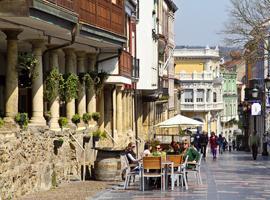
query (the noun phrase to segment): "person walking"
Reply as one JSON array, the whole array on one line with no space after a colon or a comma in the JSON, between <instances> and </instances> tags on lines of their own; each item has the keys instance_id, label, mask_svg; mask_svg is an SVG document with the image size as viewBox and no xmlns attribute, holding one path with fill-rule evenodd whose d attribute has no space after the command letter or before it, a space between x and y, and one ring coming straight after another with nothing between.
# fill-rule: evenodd
<instances>
[{"instance_id":1,"label":"person walking","mask_svg":"<svg viewBox=\"0 0 270 200\"><path fill-rule=\"evenodd\" d=\"M203 131L200 138L201 154L202 152L204 159L206 156L206 150L208 142L208 136L206 131Z\"/></svg>"},{"instance_id":2,"label":"person walking","mask_svg":"<svg viewBox=\"0 0 270 200\"><path fill-rule=\"evenodd\" d=\"M253 134L250 135L249 142L252 152L253 159L256 160L258 152L258 148L260 145L260 139L258 135L257 136L256 131L254 131Z\"/></svg>"},{"instance_id":3,"label":"person walking","mask_svg":"<svg viewBox=\"0 0 270 200\"><path fill-rule=\"evenodd\" d=\"M223 147L224 149L223 145L224 147L224 142L223 138L221 134L219 134L219 137L217 139L217 143L219 147L219 154L222 154L223 152Z\"/></svg>"},{"instance_id":4,"label":"person walking","mask_svg":"<svg viewBox=\"0 0 270 200\"><path fill-rule=\"evenodd\" d=\"M228 143L229 152L231 152L232 148L232 142L231 138L229 138Z\"/></svg>"},{"instance_id":5,"label":"person walking","mask_svg":"<svg viewBox=\"0 0 270 200\"><path fill-rule=\"evenodd\" d=\"M198 130L194 136L194 147L198 150L196 151L200 151L201 147L200 143L200 139L201 135L199 131Z\"/></svg>"},{"instance_id":6,"label":"person walking","mask_svg":"<svg viewBox=\"0 0 270 200\"><path fill-rule=\"evenodd\" d=\"M214 161L216 159L217 147L218 146L217 141L218 139L216 135L215 136L215 132L211 132L210 143L210 145L213 157Z\"/></svg>"}]
</instances>

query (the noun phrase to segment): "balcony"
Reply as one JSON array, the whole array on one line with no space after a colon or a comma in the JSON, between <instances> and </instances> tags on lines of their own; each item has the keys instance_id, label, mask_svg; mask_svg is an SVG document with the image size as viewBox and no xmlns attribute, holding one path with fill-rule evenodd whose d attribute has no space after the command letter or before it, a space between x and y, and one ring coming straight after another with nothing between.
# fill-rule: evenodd
<instances>
[{"instance_id":1,"label":"balcony","mask_svg":"<svg viewBox=\"0 0 270 200\"><path fill-rule=\"evenodd\" d=\"M115 2L114 4L112 0L79 0L79 7L78 14L79 12L80 21L96 27L101 28L120 35L124 35L124 4L123 0L117 0L113 1Z\"/></svg>"},{"instance_id":2,"label":"balcony","mask_svg":"<svg viewBox=\"0 0 270 200\"><path fill-rule=\"evenodd\" d=\"M19 21L25 18L25 23L30 23L25 25L33 26L29 19L40 19L51 24L56 24L62 27L66 28L70 26L70 22L73 24L79 22L84 25L88 25L91 27L112 33L121 36L125 36L124 29L125 24L124 21L125 12L124 5L124 0L34 0L20 1L0 0L0 16L5 17L11 17L10 20L14 20L13 16L14 17L20 17Z\"/></svg>"},{"instance_id":3,"label":"balcony","mask_svg":"<svg viewBox=\"0 0 270 200\"><path fill-rule=\"evenodd\" d=\"M212 72L208 72L204 71L203 73L199 73L195 72L191 73L182 72L175 74L175 78L179 79L181 81L214 81Z\"/></svg>"},{"instance_id":4,"label":"balcony","mask_svg":"<svg viewBox=\"0 0 270 200\"><path fill-rule=\"evenodd\" d=\"M204 103L199 103L185 102L181 102L181 111L200 111L200 112L204 111L206 112L210 111L214 110L212 111L222 110L223 108L223 102Z\"/></svg>"},{"instance_id":5,"label":"balcony","mask_svg":"<svg viewBox=\"0 0 270 200\"><path fill-rule=\"evenodd\" d=\"M123 50L121 53L119 61L119 75L128 77L130 78L132 74L132 57L130 53L126 51Z\"/></svg>"}]
</instances>

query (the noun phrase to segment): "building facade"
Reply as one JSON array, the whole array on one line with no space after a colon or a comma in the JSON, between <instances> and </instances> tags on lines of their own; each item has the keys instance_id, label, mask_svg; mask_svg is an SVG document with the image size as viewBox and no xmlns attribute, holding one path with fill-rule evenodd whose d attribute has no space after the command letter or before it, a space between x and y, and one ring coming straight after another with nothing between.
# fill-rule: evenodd
<instances>
[{"instance_id":1,"label":"building facade","mask_svg":"<svg viewBox=\"0 0 270 200\"><path fill-rule=\"evenodd\" d=\"M174 86L173 75L174 71L173 70L174 30L174 14L177 9L176 5L170 0L164 0L160 1L139 1L139 12L137 28L137 56L140 60L140 77L137 83L138 97L138 105L142 105L138 109L138 130L141 135L139 137L146 139L151 139L154 135L154 125L168 118L168 116L174 114L174 105L173 103L174 99L173 90Z\"/></svg>"},{"instance_id":2,"label":"building facade","mask_svg":"<svg viewBox=\"0 0 270 200\"><path fill-rule=\"evenodd\" d=\"M223 107L222 80L220 76L220 61L219 50L218 48L214 49L198 47L177 47L174 54L175 64L175 77L179 83L178 88L181 96L177 102L180 106L181 114L200 121L204 123L202 129L208 132L209 135L211 131L218 133L221 133L220 122L221 118L220 118Z\"/></svg>"},{"instance_id":3,"label":"building facade","mask_svg":"<svg viewBox=\"0 0 270 200\"><path fill-rule=\"evenodd\" d=\"M231 139L234 137L234 133L238 130L238 119L239 121L238 114L238 103L237 86L236 82L237 80L237 76L235 67L230 68L226 67L226 63L222 66L221 75L223 80L222 84L223 100L223 106L224 110L221 113L221 124L222 128L221 132L224 137L228 140L230 137Z\"/></svg>"}]
</instances>

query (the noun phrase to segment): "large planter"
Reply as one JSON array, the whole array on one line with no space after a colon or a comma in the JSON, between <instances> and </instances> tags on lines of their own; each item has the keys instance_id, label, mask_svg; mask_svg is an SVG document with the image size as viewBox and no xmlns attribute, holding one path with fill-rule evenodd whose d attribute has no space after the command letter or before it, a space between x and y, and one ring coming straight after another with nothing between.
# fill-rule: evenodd
<instances>
[{"instance_id":1,"label":"large planter","mask_svg":"<svg viewBox=\"0 0 270 200\"><path fill-rule=\"evenodd\" d=\"M96 180L105 181L121 181L121 165L120 154L124 151L122 150L102 149L97 149L98 151L96 160L94 164L94 172L95 178Z\"/></svg>"}]
</instances>

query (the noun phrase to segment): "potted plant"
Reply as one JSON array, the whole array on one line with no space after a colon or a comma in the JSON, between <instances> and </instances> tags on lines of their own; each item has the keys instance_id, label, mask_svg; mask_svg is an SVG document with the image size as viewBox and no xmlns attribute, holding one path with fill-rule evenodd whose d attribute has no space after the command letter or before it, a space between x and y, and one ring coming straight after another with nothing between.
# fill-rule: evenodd
<instances>
[{"instance_id":1,"label":"potted plant","mask_svg":"<svg viewBox=\"0 0 270 200\"><path fill-rule=\"evenodd\" d=\"M59 91L60 99L66 102L68 102L72 99L77 99L78 96L77 95L79 83L79 79L77 75L72 73L68 73L70 74L64 74L62 79L59 80Z\"/></svg>"},{"instance_id":2,"label":"potted plant","mask_svg":"<svg viewBox=\"0 0 270 200\"><path fill-rule=\"evenodd\" d=\"M60 139L55 139L53 142L53 143L56 148L60 148L63 144L64 142L63 138L58 138Z\"/></svg>"},{"instance_id":3,"label":"potted plant","mask_svg":"<svg viewBox=\"0 0 270 200\"><path fill-rule=\"evenodd\" d=\"M100 117L100 113L96 112L93 112L92 115L91 115L93 120L97 122L99 121Z\"/></svg>"},{"instance_id":4,"label":"potted plant","mask_svg":"<svg viewBox=\"0 0 270 200\"><path fill-rule=\"evenodd\" d=\"M91 119L91 114L87 113L84 113L82 117L84 123L87 125Z\"/></svg>"},{"instance_id":5,"label":"potted plant","mask_svg":"<svg viewBox=\"0 0 270 200\"><path fill-rule=\"evenodd\" d=\"M67 118L65 117L60 117L58 121L60 128L62 129L67 126L68 122Z\"/></svg>"},{"instance_id":6,"label":"potted plant","mask_svg":"<svg viewBox=\"0 0 270 200\"><path fill-rule=\"evenodd\" d=\"M81 116L79 114L75 114L75 116L74 114L71 120L77 127L80 122Z\"/></svg>"},{"instance_id":7,"label":"potted plant","mask_svg":"<svg viewBox=\"0 0 270 200\"><path fill-rule=\"evenodd\" d=\"M47 125L50 125L50 121L52 116L51 115L51 111L48 111L44 113L44 117L46 121Z\"/></svg>"},{"instance_id":8,"label":"potted plant","mask_svg":"<svg viewBox=\"0 0 270 200\"><path fill-rule=\"evenodd\" d=\"M28 125L29 120L28 115L27 113L18 113L15 117L16 124L17 122L21 128L26 128Z\"/></svg>"},{"instance_id":9,"label":"potted plant","mask_svg":"<svg viewBox=\"0 0 270 200\"><path fill-rule=\"evenodd\" d=\"M106 133L105 132L100 130L101 129L97 129L97 130L92 132L93 140L95 142L100 140L101 139L106 138Z\"/></svg>"}]
</instances>

